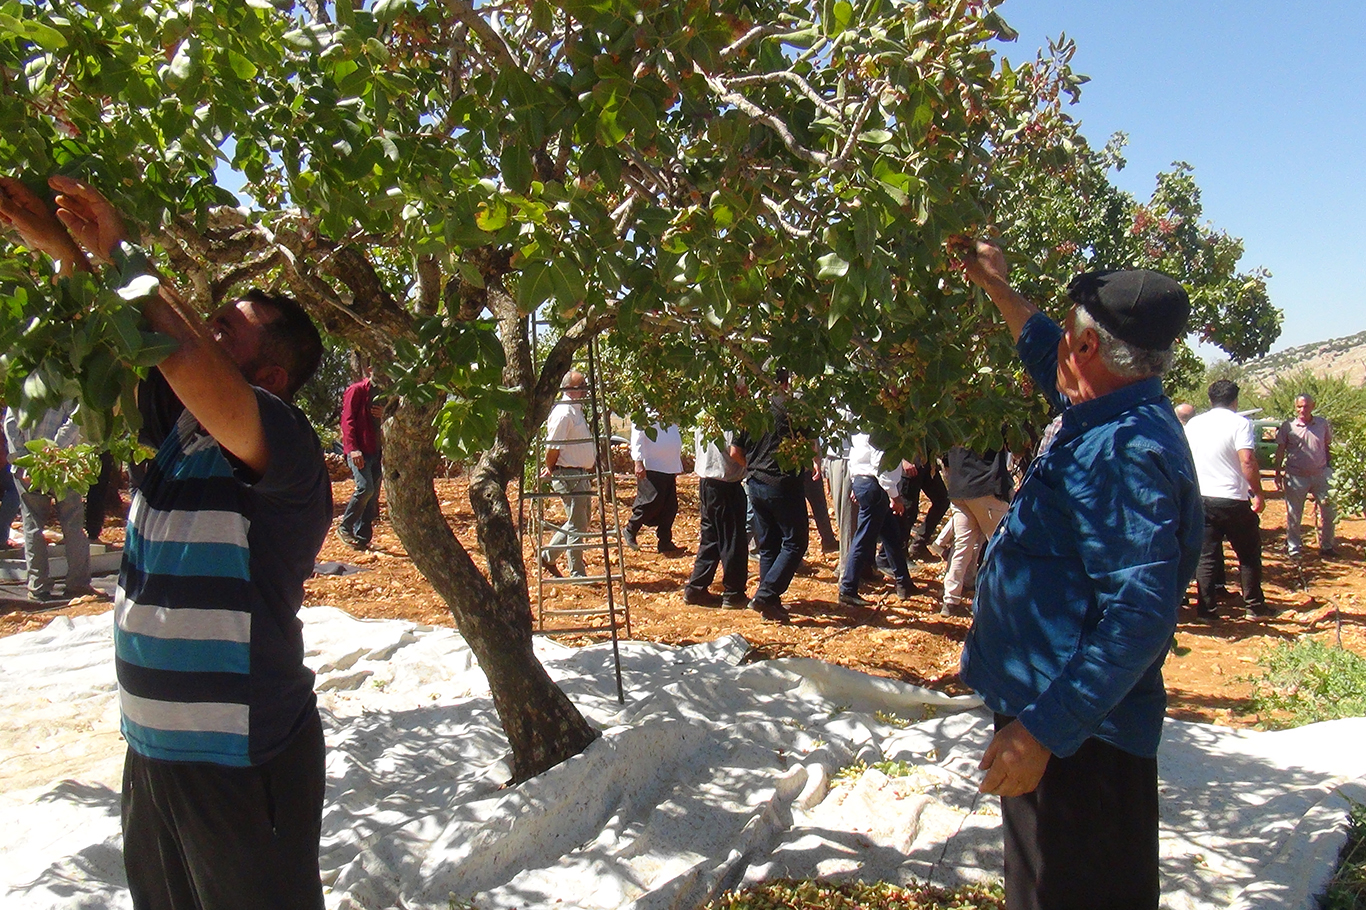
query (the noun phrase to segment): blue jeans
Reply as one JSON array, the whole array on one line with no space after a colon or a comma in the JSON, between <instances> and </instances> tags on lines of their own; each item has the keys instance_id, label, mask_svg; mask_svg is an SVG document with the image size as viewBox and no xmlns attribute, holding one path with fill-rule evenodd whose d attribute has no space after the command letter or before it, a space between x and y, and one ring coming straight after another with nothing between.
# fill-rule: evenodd
<instances>
[{"instance_id":1,"label":"blue jeans","mask_svg":"<svg viewBox=\"0 0 1366 910\"><path fill-rule=\"evenodd\" d=\"M354 491L344 510L340 523L340 529L356 538L360 542L369 545L373 535L373 525L379 514L379 494L381 483L381 455L377 453L373 455L364 454L364 467L358 468L348 459L355 483Z\"/></svg>"},{"instance_id":2,"label":"blue jeans","mask_svg":"<svg viewBox=\"0 0 1366 910\"><path fill-rule=\"evenodd\" d=\"M809 536L809 527L804 488L800 478L788 478L778 485L769 485L757 480L747 480L746 487L753 510L759 551L760 580L754 596L755 601L777 603L789 586L806 553Z\"/></svg>"},{"instance_id":3,"label":"blue jeans","mask_svg":"<svg viewBox=\"0 0 1366 910\"><path fill-rule=\"evenodd\" d=\"M851 478L852 488L858 503L858 521L849 556L849 569L840 576L840 594L853 595L858 593L858 580L873 560L879 539L891 561L895 580L904 587L910 587L912 582L908 568L905 543L899 522L892 512L890 498L880 485L876 477L862 475Z\"/></svg>"}]
</instances>

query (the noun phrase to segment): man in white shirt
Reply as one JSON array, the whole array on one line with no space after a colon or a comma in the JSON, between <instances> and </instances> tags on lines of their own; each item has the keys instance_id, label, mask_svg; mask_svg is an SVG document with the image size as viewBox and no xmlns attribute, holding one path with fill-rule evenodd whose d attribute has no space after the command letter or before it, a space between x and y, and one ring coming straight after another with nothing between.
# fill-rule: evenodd
<instances>
[{"instance_id":1,"label":"man in white shirt","mask_svg":"<svg viewBox=\"0 0 1366 910\"><path fill-rule=\"evenodd\" d=\"M842 606L867 607L873 604L858 594L858 584L863 572L872 564L879 539L891 561L898 598L907 600L915 588L908 569L905 541L897 517L903 513L905 506L899 492L902 470L899 461L888 471L880 470L884 452L872 445L868 433L853 434L848 466L852 488L858 504L858 521L847 563L840 577L839 602Z\"/></svg>"},{"instance_id":2,"label":"man in white shirt","mask_svg":"<svg viewBox=\"0 0 1366 910\"><path fill-rule=\"evenodd\" d=\"M1241 588L1248 619L1271 616L1276 612L1266 604L1262 589L1262 566L1259 517L1264 505L1252 423L1236 413L1239 386L1229 380L1218 380L1208 388L1211 410L1190 419L1185 430L1194 460L1205 513L1205 527L1201 557L1196 576L1198 592L1197 619L1207 622L1218 617L1216 606L1217 566L1223 560L1222 542L1226 536L1239 560Z\"/></svg>"},{"instance_id":3,"label":"man in white shirt","mask_svg":"<svg viewBox=\"0 0 1366 910\"><path fill-rule=\"evenodd\" d=\"M695 429L695 472L698 476L699 542L693 570L682 592L683 603L700 606L719 606L735 609L747 606L746 594L748 559L746 540L746 517L747 501L742 482L745 471L744 452L733 444L734 433L726 431L720 439L708 438L700 426ZM719 600L708 589L719 567L722 573L723 592Z\"/></svg>"},{"instance_id":4,"label":"man in white shirt","mask_svg":"<svg viewBox=\"0 0 1366 910\"><path fill-rule=\"evenodd\" d=\"M640 550L637 536L643 526L656 527L658 553L675 557L683 552L672 540L672 526L678 510L676 478L682 472L680 427L676 424L664 427L656 421L650 428L632 427L630 446L637 483L637 490L632 513L625 526L624 541L631 549Z\"/></svg>"},{"instance_id":5,"label":"man in white shirt","mask_svg":"<svg viewBox=\"0 0 1366 910\"><path fill-rule=\"evenodd\" d=\"M552 487L561 497L566 513L566 524L560 527L540 556L541 567L547 574L560 576L556 563L559 552L566 551L571 576L584 577L586 572L582 548L583 536L587 529L591 502L591 480L596 461L596 453L590 429L582 411L581 401L587 393L587 383L584 374L575 370L565 374L561 387L564 397L555 405L547 419L547 448L541 478L549 479Z\"/></svg>"}]
</instances>

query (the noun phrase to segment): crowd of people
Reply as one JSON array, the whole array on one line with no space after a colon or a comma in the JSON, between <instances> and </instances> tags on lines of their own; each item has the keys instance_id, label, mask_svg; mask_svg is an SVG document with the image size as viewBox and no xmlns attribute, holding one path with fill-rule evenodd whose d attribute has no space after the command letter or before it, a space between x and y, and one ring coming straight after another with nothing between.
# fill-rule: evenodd
<instances>
[{"instance_id":1,"label":"crowd of people","mask_svg":"<svg viewBox=\"0 0 1366 910\"><path fill-rule=\"evenodd\" d=\"M1159 899L1157 752L1165 709L1162 669L1188 585L1198 577L1199 611L1212 613L1225 536L1236 550L1247 610L1264 615L1257 520L1263 498L1247 420L1236 413L1238 388L1215 382L1208 411L1183 425L1160 385L1191 309L1185 290L1169 276L1143 269L1079 274L1067 288L1072 306L1060 325L1012 288L1003 251L986 242L956 237L949 248L964 273L995 305L1035 386L1057 414L1014 490L1005 453L953 448L939 462L889 463L865 432L796 466L781 455L794 435L785 373L776 370L766 432L694 436L701 513L699 547L683 595L686 603L751 608L775 623L789 621L783 597L809 548L808 496L827 507L811 483L828 476L838 529L821 528L821 546L840 549L839 602L866 607L859 586L881 554L901 598L914 593L907 557L947 551L941 611L971 613L960 675L995 715L995 733L982 758L980 791L1001 796L1008 908L1155 908ZM123 852L134 907L323 907L318 855L325 782L323 734L297 613L332 516L331 488L317 435L291 399L319 364L322 343L310 318L292 299L253 290L202 320L163 291L142 304L144 321L178 346L140 385L141 439L158 453L136 480L114 610L116 667L126 756L122 796ZM56 263L59 274L93 270L127 255L121 217L95 188L57 176L55 209L12 178L0 178L0 223ZM597 453L580 408L587 379L570 370L550 422L542 476L563 498L567 520L536 558L545 572L585 572L582 544ZM1304 395L1277 437L1276 472L1292 514L1288 545L1295 555L1304 547L1299 525L1307 496L1319 501L1321 549L1332 554L1331 429ZM673 553L681 438L677 426L643 427L631 443L639 494L622 536L631 548L649 526L661 553ZM344 449L357 483L337 534L349 547L367 547L373 530L381 458L370 379L360 372L345 398ZM83 535L75 503L33 495L19 473L31 591L45 592L40 522L54 506L71 542ZM57 409L31 430L68 440L69 414ZM748 531L752 526L758 583L748 597ZM11 452L25 445L17 420L6 420ZM89 585L77 558L67 592ZM952 540L934 533L947 508ZM932 504L922 523L916 514L922 490Z\"/></svg>"},{"instance_id":2,"label":"crowd of people","mask_svg":"<svg viewBox=\"0 0 1366 910\"><path fill-rule=\"evenodd\" d=\"M1009 510L1015 477L1050 446L1061 426L1059 418L1043 432L1038 451L1013 455L1002 448L978 452L962 445L918 462L899 460L884 469L885 455L866 433L855 433L807 464L781 465L777 453L784 440L814 452L819 444L804 438L788 417L789 375L781 366L772 374L778 391L769 398L770 430L759 437L727 431L713 438L695 428L692 449L698 484L698 543L694 566L682 590L683 602L702 607L749 608L778 623L791 621L781 599L809 551L811 525L816 527L823 553L837 552L837 601L846 607L874 607L860 592L862 585L891 579L897 598L907 600L918 590L910 571L911 563L943 561L941 615L971 617L971 596L985 548ZM1204 517L1201 560L1196 575L1195 620L1209 623L1220 616L1216 601L1227 594L1223 545L1227 539L1239 564L1239 588L1248 620L1276 615L1263 594L1259 517L1265 504L1251 421L1238 411L1238 385L1221 379L1208 388L1210 407L1200 414L1188 403L1174 408L1194 460ZM1312 395L1296 397L1296 416L1278 427L1275 478L1286 499L1288 555L1297 560L1302 553L1302 514L1310 495L1318 506L1320 553L1333 557L1335 514L1327 486L1331 464L1331 424L1315 415ZM626 547L638 551L643 528L656 528L658 553L674 557L687 552L674 541L673 527L679 508L677 478L684 470L681 427L657 423L631 430L630 449L638 491L621 536ZM595 455L579 404L587 380L574 371L566 377L565 396L552 413L547 478L569 467L575 472L575 489L564 496L568 520L542 555L543 570L558 575L552 555L569 541L585 539ZM571 466L562 465L556 443L568 428L573 426L579 443ZM750 598L746 553L759 562L756 591ZM583 577L582 555L570 573ZM721 569L721 592L709 590ZM930 506L920 518L922 492ZM834 503L833 526L827 501Z\"/></svg>"}]
</instances>

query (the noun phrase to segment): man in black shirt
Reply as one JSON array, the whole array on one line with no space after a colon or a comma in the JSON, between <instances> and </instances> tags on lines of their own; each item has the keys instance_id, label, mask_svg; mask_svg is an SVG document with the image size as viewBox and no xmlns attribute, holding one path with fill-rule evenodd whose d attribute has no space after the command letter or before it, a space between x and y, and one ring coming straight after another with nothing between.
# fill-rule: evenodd
<instances>
[{"instance_id":1,"label":"man in black shirt","mask_svg":"<svg viewBox=\"0 0 1366 910\"><path fill-rule=\"evenodd\" d=\"M788 382L787 370L779 368L774 376L782 390L770 400L771 429L757 439L741 432L734 444L744 452L747 467L746 488L754 513L760 565L760 581L749 606L770 621L787 624L790 615L780 601L807 552L809 533L802 465L787 470L779 462L779 448L792 449L794 442L805 453L809 448L792 429L786 405Z\"/></svg>"},{"instance_id":2,"label":"man in black shirt","mask_svg":"<svg viewBox=\"0 0 1366 910\"><path fill-rule=\"evenodd\" d=\"M975 579L977 566L982 549L1007 511L1011 488L1006 451L1000 450L980 454L956 445L946 456L946 485L951 504L954 533L954 545L944 577L944 597L940 613L945 616L966 615L964 592Z\"/></svg>"}]
</instances>

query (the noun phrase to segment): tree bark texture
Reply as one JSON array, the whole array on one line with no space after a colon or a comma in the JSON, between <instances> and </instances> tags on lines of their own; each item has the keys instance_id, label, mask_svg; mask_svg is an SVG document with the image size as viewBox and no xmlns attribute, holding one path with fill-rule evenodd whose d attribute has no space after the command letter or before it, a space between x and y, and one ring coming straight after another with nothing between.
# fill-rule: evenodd
<instances>
[{"instance_id":1,"label":"tree bark texture","mask_svg":"<svg viewBox=\"0 0 1366 910\"><path fill-rule=\"evenodd\" d=\"M486 579L457 540L441 514L433 483L437 462L432 421L439 405L417 406L402 400L386 425L384 469L393 526L417 568L444 599L489 681L494 705L506 733L512 753L512 783L522 782L584 750L598 735L547 674L532 651L532 620L520 542L499 473L487 455L472 474L470 497L480 541L488 559L490 577Z\"/></svg>"}]
</instances>

